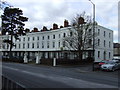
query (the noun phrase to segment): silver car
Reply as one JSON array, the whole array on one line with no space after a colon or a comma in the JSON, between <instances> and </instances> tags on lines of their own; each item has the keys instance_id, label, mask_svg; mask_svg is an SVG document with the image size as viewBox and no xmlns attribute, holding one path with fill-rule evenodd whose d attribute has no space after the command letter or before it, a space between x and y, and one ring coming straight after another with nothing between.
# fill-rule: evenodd
<instances>
[{"instance_id":1,"label":"silver car","mask_svg":"<svg viewBox=\"0 0 120 90\"><path fill-rule=\"evenodd\" d=\"M105 64L101 65L101 70L114 71L118 69L120 69L120 63L117 63L113 61L111 61Z\"/></svg>"}]
</instances>

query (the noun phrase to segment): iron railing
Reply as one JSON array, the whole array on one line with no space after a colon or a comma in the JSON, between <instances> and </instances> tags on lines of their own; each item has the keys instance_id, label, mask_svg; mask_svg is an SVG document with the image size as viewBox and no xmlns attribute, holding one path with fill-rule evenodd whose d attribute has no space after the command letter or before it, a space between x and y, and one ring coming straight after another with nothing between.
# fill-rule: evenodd
<instances>
[{"instance_id":1,"label":"iron railing","mask_svg":"<svg viewBox=\"0 0 120 90\"><path fill-rule=\"evenodd\" d=\"M9 78L2 75L2 90L26 90L24 86L18 83L13 80L9 79Z\"/></svg>"}]
</instances>

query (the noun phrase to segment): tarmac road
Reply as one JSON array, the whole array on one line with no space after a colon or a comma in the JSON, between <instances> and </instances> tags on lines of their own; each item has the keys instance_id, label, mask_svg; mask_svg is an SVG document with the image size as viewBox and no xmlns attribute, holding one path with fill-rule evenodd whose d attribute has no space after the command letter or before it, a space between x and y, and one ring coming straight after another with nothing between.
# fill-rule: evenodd
<instances>
[{"instance_id":1,"label":"tarmac road","mask_svg":"<svg viewBox=\"0 0 120 90\"><path fill-rule=\"evenodd\" d=\"M82 73L79 68L73 68L55 67L50 66L36 65L25 64L13 63L3 63L2 66L2 74L7 77L8 77L13 80L19 83L27 88L118 88L118 78L119 77L115 76L104 74L103 75L99 73L95 72L86 72L82 71Z\"/></svg>"}]
</instances>

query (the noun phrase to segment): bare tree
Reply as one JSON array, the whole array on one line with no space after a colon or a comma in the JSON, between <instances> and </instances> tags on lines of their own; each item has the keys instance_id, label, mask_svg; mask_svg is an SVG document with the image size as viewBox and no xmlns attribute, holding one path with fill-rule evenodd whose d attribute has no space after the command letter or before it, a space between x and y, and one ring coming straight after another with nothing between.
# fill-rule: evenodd
<instances>
[{"instance_id":1,"label":"bare tree","mask_svg":"<svg viewBox=\"0 0 120 90\"><path fill-rule=\"evenodd\" d=\"M72 25L70 29L69 28L70 34L63 39L63 43L64 45L62 46L66 46L64 47L68 49L66 50L72 51L76 51L76 54L79 60L82 60L83 58L83 54L86 50L90 50L90 49L92 50L93 43L92 45L93 36L92 27L93 23L91 18L92 17L85 14L87 13L83 12L82 14L77 14L72 21Z\"/></svg>"}]
</instances>

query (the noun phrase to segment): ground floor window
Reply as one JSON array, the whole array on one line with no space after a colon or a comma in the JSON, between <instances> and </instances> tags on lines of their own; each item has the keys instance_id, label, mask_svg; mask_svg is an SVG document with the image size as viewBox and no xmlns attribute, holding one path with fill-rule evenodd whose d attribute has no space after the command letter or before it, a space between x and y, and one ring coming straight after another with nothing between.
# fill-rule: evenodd
<instances>
[{"instance_id":1,"label":"ground floor window","mask_svg":"<svg viewBox=\"0 0 120 90\"><path fill-rule=\"evenodd\" d=\"M100 58L100 51L98 51L98 58Z\"/></svg>"},{"instance_id":2,"label":"ground floor window","mask_svg":"<svg viewBox=\"0 0 120 90\"><path fill-rule=\"evenodd\" d=\"M111 57L111 53L109 51L109 60Z\"/></svg>"},{"instance_id":3,"label":"ground floor window","mask_svg":"<svg viewBox=\"0 0 120 90\"><path fill-rule=\"evenodd\" d=\"M104 51L103 55L103 59L106 60L106 52Z\"/></svg>"}]
</instances>

